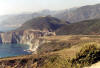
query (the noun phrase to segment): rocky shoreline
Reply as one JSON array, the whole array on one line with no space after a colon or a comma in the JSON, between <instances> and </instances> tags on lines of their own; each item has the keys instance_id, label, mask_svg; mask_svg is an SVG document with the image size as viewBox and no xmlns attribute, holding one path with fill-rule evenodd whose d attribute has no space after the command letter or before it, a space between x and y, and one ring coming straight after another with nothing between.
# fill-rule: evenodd
<instances>
[{"instance_id":1,"label":"rocky shoreline","mask_svg":"<svg viewBox=\"0 0 100 68\"><path fill-rule=\"evenodd\" d=\"M39 39L39 37L49 36L53 36L56 34L54 32L44 31L37 30L29 29L28 30L20 31L14 31L10 32L0 33L0 43L3 44L9 44L7 43L12 44L25 44L29 45L29 51L31 51L35 53L36 53L37 49L44 41L43 39Z\"/></svg>"}]
</instances>

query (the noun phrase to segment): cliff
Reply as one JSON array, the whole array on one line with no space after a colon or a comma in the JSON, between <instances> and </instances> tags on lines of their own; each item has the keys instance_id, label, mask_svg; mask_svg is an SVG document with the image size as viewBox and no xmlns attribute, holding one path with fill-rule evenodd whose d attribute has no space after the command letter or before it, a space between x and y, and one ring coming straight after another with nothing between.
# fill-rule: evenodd
<instances>
[{"instance_id":1,"label":"cliff","mask_svg":"<svg viewBox=\"0 0 100 68\"><path fill-rule=\"evenodd\" d=\"M28 29L24 31L16 31L18 32L14 31L10 32L0 33L0 43L5 44L9 43L14 44L25 44L29 45L29 50L36 52L37 49L39 45L43 43L43 40L38 38L41 37L46 36L55 35L55 33L53 32L44 31L29 29Z\"/></svg>"}]
</instances>

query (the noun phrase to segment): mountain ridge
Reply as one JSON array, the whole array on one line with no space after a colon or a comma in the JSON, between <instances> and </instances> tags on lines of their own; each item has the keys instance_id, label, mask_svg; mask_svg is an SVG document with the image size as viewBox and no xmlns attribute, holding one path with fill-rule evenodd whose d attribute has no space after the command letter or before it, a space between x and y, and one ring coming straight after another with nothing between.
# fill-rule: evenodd
<instances>
[{"instance_id":1,"label":"mountain ridge","mask_svg":"<svg viewBox=\"0 0 100 68\"><path fill-rule=\"evenodd\" d=\"M24 23L21 27L16 30L20 31L19 30L32 29L36 30L49 31L51 32L56 30L62 26L65 25L69 24L69 22L60 20L54 17L48 16L44 16L40 17L34 18Z\"/></svg>"},{"instance_id":2,"label":"mountain ridge","mask_svg":"<svg viewBox=\"0 0 100 68\"><path fill-rule=\"evenodd\" d=\"M21 26L19 25L21 25L25 22L31 19L42 16L46 16L50 15L54 17L58 18L62 20L69 21L71 23L73 23L85 20L95 19L100 18L100 13L99 15L100 11L100 4L95 4L97 5L89 5L75 8L67 9L59 11L44 10L42 11L31 13L26 13L25 15L25 13L14 15L12 15L0 16L1 21L0 19L0 26L3 26L1 27L0 28L0 29L5 30L7 31L8 29L11 30L15 29L19 27ZM12 24L12 26L9 25Z\"/></svg>"},{"instance_id":3,"label":"mountain ridge","mask_svg":"<svg viewBox=\"0 0 100 68\"><path fill-rule=\"evenodd\" d=\"M72 23L79 22L80 21L93 19L100 18L100 13L99 15L100 11L100 4L95 4L97 5L88 5L76 8L77 9L71 10L65 10L65 11L55 15L55 17L60 18L58 19L66 20Z\"/></svg>"},{"instance_id":4,"label":"mountain ridge","mask_svg":"<svg viewBox=\"0 0 100 68\"><path fill-rule=\"evenodd\" d=\"M57 30L56 31L57 34L60 35L68 34L77 35L81 34L86 35L96 35L94 34L99 35L100 33L100 19L94 19L90 20L87 20L75 23L74 23L67 25L66 25L62 27Z\"/></svg>"}]
</instances>

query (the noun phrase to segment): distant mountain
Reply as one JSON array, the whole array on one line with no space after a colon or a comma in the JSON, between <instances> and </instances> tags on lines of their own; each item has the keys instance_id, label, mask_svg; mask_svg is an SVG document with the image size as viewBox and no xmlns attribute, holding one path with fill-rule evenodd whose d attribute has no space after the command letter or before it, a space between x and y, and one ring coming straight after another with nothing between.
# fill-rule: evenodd
<instances>
[{"instance_id":1,"label":"distant mountain","mask_svg":"<svg viewBox=\"0 0 100 68\"><path fill-rule=\"evenodd\" d=\"M15 29L21 26L22 24L31 19L42 16L52 15L55 11L45 10L42 11L33 13L17 14L15 15L10 15L0 16L0 24L1 28L0 26L0 31L6 31Z\"/></svg>"},{"instance_id":2,"label":"distant mountain","mask_svg":"<svg viewBox=\"0 0 100 68\"><path fill-rule=\"evenodd\" d=\"M91 5L83 6L78 8L74 8L67 10L65 10L61 12L54 15L54 17L56 17L63 20L66 20L73 23L76 22L82 21L85 20L95 19L100 18L100 4L96 4L98 5Z\"/></svg>"},{"instance_id":3,"label":"distant mountain","mask_svg":"<svg viewBox=\"0 0 100 68\"><path fill-rule=\"evenodd\" d=\"M40 17L34 18L30 20L25 23L19 28L18 27L17 31L21 30L30 29L40 30L45 31L54 31L61 27L62 26L69 24L69 22L62 21L56 18L49 16L44 16Z\"/></svg>"},{"instance_id":4,"label":"distant mountain","mask_svg":"<svg viewBox=\"0 0 100 68\"><path fill-rule=\"evenodd\" d=\"M82 21L77 23L73 23L68 25L66 25L62 27L57 30L56 29L56 34L61 35L63 35L66 34L64 35L71 34L75 35L80 34L84 34L82 35L87 34L85 35L90 34L92 34L97 35L95 34L100 34L100 19L93 19L95 20L90 20Z\"/></svg>"},{"instance_id":5,"label":"distant mountain","mask_svg":"<svg viewBox=\"0 0 100 68\"><path fill-rule=\"evenodd\" d=\"M10 15L0 16L0 27L1 25L0 30L1 31L6 31L15 29L19 27L24 23L27 21L37 17L46 16L50 15L57 18L65 21L70 21L68 22L73 23L81 21L95 19L99 19L100 17L100 4L96 4L98 5L90 5L84 6L77 8L72 8L67 10L55 11L51 11L46 9L46 10L41 11L33 13L25 13L14 15Z\"/></svg>"}]
</instances>

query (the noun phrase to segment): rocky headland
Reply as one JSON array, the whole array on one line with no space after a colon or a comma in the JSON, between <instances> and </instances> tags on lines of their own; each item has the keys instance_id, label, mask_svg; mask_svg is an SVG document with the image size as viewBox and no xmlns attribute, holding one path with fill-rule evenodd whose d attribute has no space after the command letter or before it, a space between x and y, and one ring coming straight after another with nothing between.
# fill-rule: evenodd
<instances>
[{"instance_id":1,"label":"rocky headland","mask_svg":"<svg viewBox=\"0 0 100 68\"><path fill-rule=\"evenodd\" d=\"M3 44L25 44L29 45L29 50L32 51L36 52L36 51L39 46L40 45L45 41L43 39L39 39L39 37L50 36L52 36L56 34L53 32L43 31L39 30L27 29L28 30L20 31L14 31L8 32L0 33L0 43Z\"/></svg>"}]
</instances>

